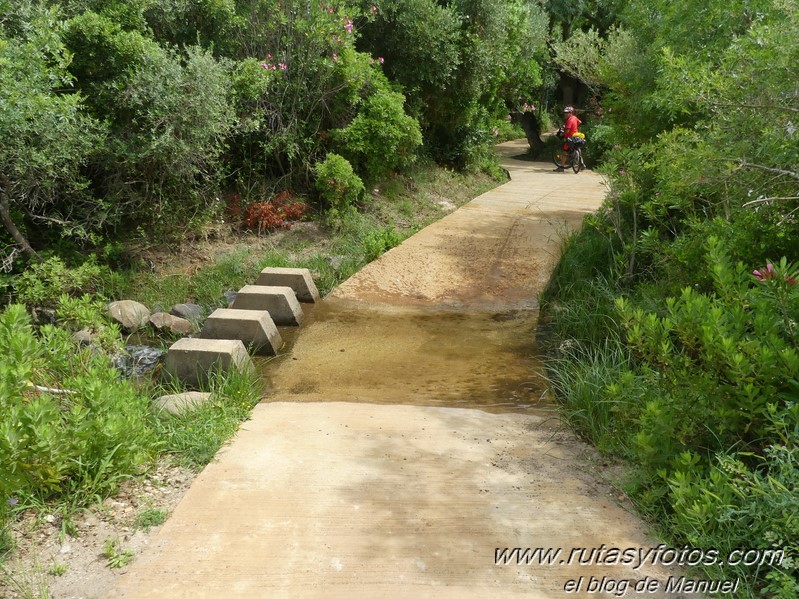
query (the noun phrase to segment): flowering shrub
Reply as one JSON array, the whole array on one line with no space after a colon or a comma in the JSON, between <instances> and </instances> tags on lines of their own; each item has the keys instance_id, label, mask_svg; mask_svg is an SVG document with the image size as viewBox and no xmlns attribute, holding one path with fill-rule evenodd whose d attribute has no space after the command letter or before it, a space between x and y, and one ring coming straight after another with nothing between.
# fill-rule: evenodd
<instances>
[{"instance_id":1,"label":"flowering shrub","mask_svg":"<svg viewBox=\"0 0 799 599\"><path fill-rule=\"evenodd\" d=\"M297 199L292 197L291 192L284 190L278 194L270 201L255 201L247 205L244 218L244 222L247 227L261 232L281 228L290 228L290 221L295 221L304 216L307 206Z\"/></svg>"},{"instance_id":2,"label":"flowering shrub","mask_svg":"<svg viewBox=\"0 0 799 599\"><path fill-rule=\"evenodd\" d=\"M772 263L768 263L765 269L759 270L754 270L752 274L762 283L767 283L772 281L777 282L780 280L779 276L775 270ZM789 274L789 272L783 272L782 280L788 285L792 286L797 284L797 273ZM787 271L787 264L784 258L779 268L783 271Z\"/></svg>"},{"instance_id":3,"label":"flowering shrub","mask_svg":"<svg viewBox=\"0 0 799 599\"><path fill-rule=\"evenodd\" d=\"M787 262L771 270L771 277L752 286L752 278L742 265L733 266L715 239L710 239L710 261L715 290L714 294L697 293L693 288L685 288L680 296L666 300L666 313L660 316L633 308L628 301L619 299L617 303L626 331L628 345L642 365L641 372L659 392L643 399L635 442L641 448L645 463L654 468L664 467L687 447L701 447L708 451L723 451L738 444L758 449L770 433L770 406L785 407L782 398L792 393L792 381L799 379L799 340L796 335L799 318L799 288L789 283Z\"/></svg>"}]
</instances>

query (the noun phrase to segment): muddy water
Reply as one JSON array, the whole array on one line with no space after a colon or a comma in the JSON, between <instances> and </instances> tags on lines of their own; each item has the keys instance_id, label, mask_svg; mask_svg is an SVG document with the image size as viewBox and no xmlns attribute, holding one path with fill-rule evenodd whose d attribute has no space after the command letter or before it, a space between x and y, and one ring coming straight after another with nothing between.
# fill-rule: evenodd
<instances>
[{"instance_id":1,"label":"muddy water","mask_svg":"<svg viewBox=\"0 0 799 599\"><path fill-rule=\"evenodd\" d=\"M301 329L280 329L289 349L278 358L258 363L268 385L267 401L347 401L481 409L490 412L527 412L544 413L551 410L535 342L537 309L469 312L377 305L334 298L328 298L314 307L305 306L306 320Z\"/></svg>"}]
</instances>

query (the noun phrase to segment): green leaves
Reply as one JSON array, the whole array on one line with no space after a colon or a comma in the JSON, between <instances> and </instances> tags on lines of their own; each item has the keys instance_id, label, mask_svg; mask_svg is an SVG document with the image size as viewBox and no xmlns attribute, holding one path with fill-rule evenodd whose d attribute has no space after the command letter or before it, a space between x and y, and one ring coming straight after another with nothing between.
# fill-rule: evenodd
<instances>
[{"instance_id":1,"label":"green leaves","mask_svg":"<svg viewBox=\"0 0 799 599\"><path fill-rule=\"evenodd\" d=\"M363 182L354 172L351 165L346 159L339 155L331 152L327 156L325 160L317 165L314 170L316 177L316 187L326 205L337 210L343 210L352 206L360 197L364 190Z\"/></svg>"},{"instance_id":2,"label":"green leaves","mask_svg":"<svg viewBox=\"0 0 799 599\"><path fill-rule=\"evenodd\" d=\"M70 58L61 41L62 23L58 20L56 11L31 2L22 2L0 26L0 137L4 140L0 147L0 199L20 228L19 213L29 214L32 221L46 217L48 223L59 223L62 232L84 237L96 221L87 212L84 179L81 172L95 146L102 138L102 126L81 111L81 97L73 93L63 93L73 85L67 69ZM7 226L8 230L19 241L18 236Z\"/></svg>"},{"instance_id":3,"label":"green leaves","mask_svg":"<svg viewBox=\"0 0 799 599\"><path fill-rule=\"evenodd\" d=\"M334 142L343 155L347 156L352 162L359 165L367 178L372 181L388 175L392 170L409 166L415 159L415 152L422 142L422 136L418 122L404 112L404 95L387 90L387 85L367 98L358 114L347 127L331 132Z\"/></svg>"},{"instance_id":4,"label":"green leaves","mask_svg":"<svg viewBox=\"0 0 799 599\"><path fill-rule=\"evenodd\" d=\"M122 381L106 357L89 349L79 349L68 331L50 326L42 328L40 336L36 335L22 306L12 305L0 314L0 496L19 494L38 494L45 496L62 491L69 485L72 490L101 493L113 486L119 475L131 473L149 458L157 443L150 426L149 398L141 395L128 382Z\"/></svg>"}]
</instances>

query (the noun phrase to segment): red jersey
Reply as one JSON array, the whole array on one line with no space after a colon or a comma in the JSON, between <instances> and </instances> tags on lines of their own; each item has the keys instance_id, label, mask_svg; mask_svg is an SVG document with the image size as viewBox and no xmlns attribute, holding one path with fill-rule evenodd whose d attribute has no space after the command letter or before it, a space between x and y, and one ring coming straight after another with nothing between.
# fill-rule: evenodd
<instances>
[{"instance_id":1,"label":"red jersey","mask_svg":"<svg viewBox=\"0 0 799 599\"><path fill-rule=\"evenodd\" d=\"M579 125L583 123L577 116L572 113L567 118L565 124L564 133L563 137L564 141L568 139L578 132ZM569 147L567 143L564 143L562 147L563 151L568 151Z\"/></svg>"},{"instance_id":2,"label":"red jersey","mask_svg":"<svg viewBox=\"0 0 799 599\"><path fill-rule=\"evenodd\" d=\"M567 118L565 124L564 138L567 139L571 137L578 132L579 125L583 123L575 114L570 114Z\"/></svg>"}]
</instances>

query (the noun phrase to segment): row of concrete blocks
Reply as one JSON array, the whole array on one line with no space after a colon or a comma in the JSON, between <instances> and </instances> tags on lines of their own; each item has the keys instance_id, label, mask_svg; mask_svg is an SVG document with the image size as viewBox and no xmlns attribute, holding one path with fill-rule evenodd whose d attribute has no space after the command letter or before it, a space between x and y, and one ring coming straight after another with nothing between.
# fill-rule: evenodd
<instances>
[{"instance_id":1,"label":"row of concrete blocks","mask_svg":"<svg viewBox=\"0 0 799 599\"><path fill-rule=\"evenodd\" d=\"M191 386L196 386L206 381L210 371L248 370L254 367L247 350L257 354L274 355L282 346L283 342L276 326L299 326L304 318L299 301L313 303L319 299L319 294L308 269L276 268L265 268L254 285L246 285L238 293L230 308L217 310L208 317L198 337L181 339L172 345L168 351L164 367L167 374Z\"/></svg>"}]
</instances>

